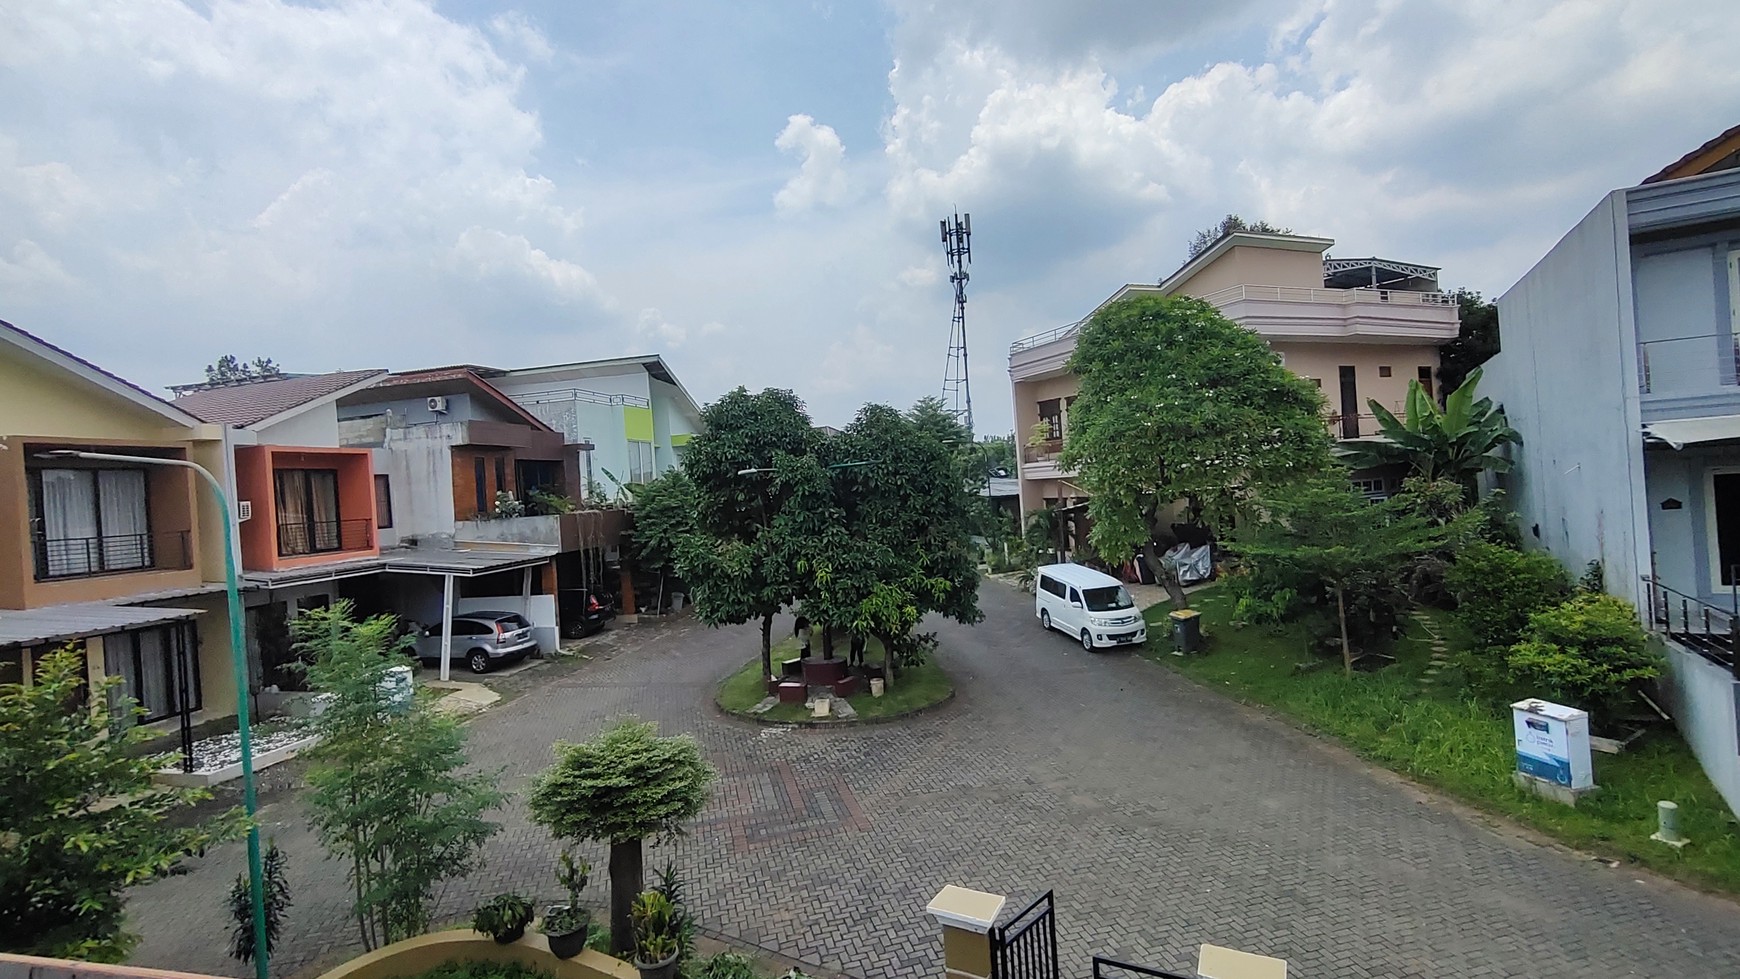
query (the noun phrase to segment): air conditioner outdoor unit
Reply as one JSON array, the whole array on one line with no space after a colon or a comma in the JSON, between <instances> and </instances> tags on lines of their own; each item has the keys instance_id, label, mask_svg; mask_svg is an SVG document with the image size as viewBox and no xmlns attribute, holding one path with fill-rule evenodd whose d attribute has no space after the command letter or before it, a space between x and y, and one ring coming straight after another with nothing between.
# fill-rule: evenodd
<instances>
[{"instance_id":1,"label":"air conditioner outdoor unit","mask_svg":"<svg viewBox=\"0 0 1740 979\"><path fill-rule=\"evenodd\" d=\"M251 519L251 501L242 500L237 502L237 518L239 522Z\"/></svg>"},{"instance_id":2,"label":"air conditioner outdoor unit","mask_svg":"<svg viewBox=\"0 0 1740 979\"><path fill-rule=\"evenodd\" d=\"M445 413L448 409L447 397L441 396L427 398L427 406L429 411L437 413Z\"/></svg>"}]
</instances>

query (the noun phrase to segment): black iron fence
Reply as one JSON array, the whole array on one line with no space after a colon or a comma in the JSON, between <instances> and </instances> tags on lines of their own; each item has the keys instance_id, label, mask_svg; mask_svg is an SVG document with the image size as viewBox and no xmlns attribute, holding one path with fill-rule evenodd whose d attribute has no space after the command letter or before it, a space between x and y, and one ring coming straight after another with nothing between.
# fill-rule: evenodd
<instances>
[{"instance_id":1,"label":"black iron fence","mask_svg":"<svg viewBox=\"0 0 1740 979\"><path fill-rule=\"evenodd\" d=\"M1730 569L1731 607L1723 608L1671 588L1648 576L1643 577L1647 595L1647 613L1652 627L1710 660L1740 675L1735 653L1740 646L1740 567Z\"/></svg>"},{"instance_id":2,"label":"black iron fence","mask_svg":"<svg viewBox=\"0 0 1740 979\"><path fill-rule=\"evenodd\" d=\"M1129 976L1148 977L1155 979L1194 979L1179 974L1136 965L1101 956L1094 956L1092 960L1092 979L1124 979Z\"/></svg>"},{"instance_id":3,"label":"black iron fence","mask_svg":"<svg viewBox=\"0 0 1740 979\"><path fill-rule=\"evenodd\" d=\"M36 578L45 581L148 570L189 570L192 566L191 531L164 532L77 537L59 537L39 532L31 537Z\"/></svg>"},{"instance_id":4,"label":"black iron fence","mask_svg":"<svg viewBox=\"0 0 1740 979\"><path fill-rule=\"evenodd\" d=\"M368 517L342 520L323 520L280 521L278 525L278 554L283 557L356 550L367 550L373 546L374 538L373 520Z\"/></svg>"},{"instance_id":5,"label":"black iron fence","mask_svg":"<svg viewBox=\"0 0 1740 979\"><path fill-rule=\"evenodd\" d=\"M991 979L1059 979L1053 891L1048 891L1007 923L991 928Z\"/></svg>"}]
</instances>

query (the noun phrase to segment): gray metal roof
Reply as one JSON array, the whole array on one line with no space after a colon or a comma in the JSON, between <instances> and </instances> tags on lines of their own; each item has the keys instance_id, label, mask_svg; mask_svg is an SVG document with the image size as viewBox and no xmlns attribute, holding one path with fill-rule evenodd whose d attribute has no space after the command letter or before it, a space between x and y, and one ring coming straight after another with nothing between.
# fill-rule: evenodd
<instances>
[{"instance_id":1,"label":"gray metal roof","mask_svg":"<svg viewBox=\"0 0 1740 979\"><path fill-rule=\"evenodd\" d=\"M991 477L986 480L986 486L980 491L981 495L992 498L1014 497L1019 495L1019 479L1014 477L1003 478L999 477Z\"/></svg>"},{"instance_id":2,"label":"gray metal roof","mask_svg":"<svg viewBox=\"0 0 1740 979\"><path fill-rule=\"evenodd\" d=\"M376 573L452 574L461 578L543 563L558 553L560 548L526 545L510 549L414 547L383 548L379 556L269 572L251 571L246 576L249 586L271 588L307 582L359 576Z\"/></svg>"},{"instance_id":3,"label":"gray metal roof","mask_svg":"<svg viewBox=\"0 0 1740 979\"><path fill-rule=\"evenodd\" d=\"M143 607L90 603L77 603L24 610L0 610L0 646L29 645L51 642L62 642L189 619L203 613L198 609Z\"/></svg>"}]
</instances>

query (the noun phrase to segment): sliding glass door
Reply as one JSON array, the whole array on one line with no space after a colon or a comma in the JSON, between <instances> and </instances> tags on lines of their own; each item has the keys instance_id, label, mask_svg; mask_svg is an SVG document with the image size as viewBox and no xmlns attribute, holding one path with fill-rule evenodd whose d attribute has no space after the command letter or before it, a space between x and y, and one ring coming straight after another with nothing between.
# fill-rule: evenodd
<instances>
[{"instance_id":1,"label":"sliding glass door","mask_svg":"<svg viewBox=\"0 0 1740 979\"><path fill-rule=\"evenodd\" d=\"M329 469L280 469L275 472L275 490L278 521L278 550L281 557L340 550L341 546L341 521L339 508L337 471Z\"/></svg>"},{"instance_id":2,"label":"sliding glass door","mask_svg":"<svg viewBox=\"0 0 1740 979\"><path fill-rule=\"evenodd\" d=\"M43 469L35 471L31 504L37 578L42 579L83 576L111 572L152 568L154 562L145 471L137 469Z\"/></svg>"}]
</instances>

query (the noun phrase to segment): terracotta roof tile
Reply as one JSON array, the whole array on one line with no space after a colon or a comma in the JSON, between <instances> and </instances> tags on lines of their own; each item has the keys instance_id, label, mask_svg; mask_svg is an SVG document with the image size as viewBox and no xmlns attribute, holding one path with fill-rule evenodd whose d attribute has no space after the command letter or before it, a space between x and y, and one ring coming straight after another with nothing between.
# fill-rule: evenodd
<instances>
[{"instance_id":1,"label":"terracotta roof tile","mask_svg":"<svg viewBox=\"0 0 1740 979\"><path fill-rule=\"evenodd\" d=\"M205 421L233 427L246 427L387 372L375 370L344 371L250 382L190 392L177 398L172 404Z\"/></svg>"}]
</instances>

